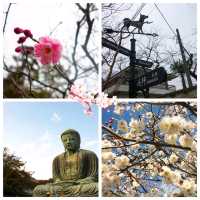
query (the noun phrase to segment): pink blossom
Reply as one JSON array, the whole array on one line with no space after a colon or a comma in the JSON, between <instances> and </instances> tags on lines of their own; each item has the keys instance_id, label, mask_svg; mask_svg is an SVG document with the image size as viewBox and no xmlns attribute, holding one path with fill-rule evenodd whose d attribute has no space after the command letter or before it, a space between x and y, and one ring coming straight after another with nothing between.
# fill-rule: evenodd
<instances>
[{"instance_id":1,"label":"pink blossom","mask_svg":"<svg viewBox=\"0 0 200 200\"><path fill-rule=\"evenodd\" d=\"M91 108L92 104L95 104L103 108L105 108L111 105L116 101L116 97L110 98L108 98L108 95L104 93L99 93L97 97L94 96L97 96L92 93L86 91L86 87L83 86L85 85L72 85L69 91L68 92L68 98L77 101L83 105L85 109L84 108L84 113L88 115L90 115L92 114L92 110Z\"/></svg>"},{"instance_id":2,"label":"pink blossom","mask_svg":"<svg viewBox=\"0 0 200 200\"><path fill-rule=\"evenodd\" d=\"M86 96L82 93L80 89L74 86L72 86L70 91L68 93L68 98L72 99L76 101L77 101L83 105L85 109L84 112L85 114L90 115L91 115L92 112L91 107L91 100ZM80 93L77 93L77 91L80 91Z\"/></svg>"},{"instance_id":3,"label":"pink blossom","mask_svg":"<svg viewBox=\"0 0 200 200\"><path fill-rule=\"evenodd\" d=\"M102 93L99 94L96 99L96 104L103 108L106 108L111 105L116 101L116 97L115 96L112 98L108 98L108 95L102 92Z\"/></svg>"},{"instance_id":4,"label":"pink blossom","mask_svg":"<svg viewBox=\"0 0 200 200\"><path fill-rule=\"evenodd\" d=\"M89 104L86 108L85 106L84 114L88 115L88 116L92 115L92 110L90 105Z\"/></svg>"},{"instance_id":5,"label":"pink blossom","mask_svg":"<svg viewBox=\"0 0 200 200\"><path fill-rule=\"evenodd\" d=\"M58 63L61 57L62 47L62 46L58 40L52 39L47 36L46 37L42 37L39 39L39 43L37 43L34 47L34 53L35 55L42 64L45 65L53 63L54 64Z\"/></svg>"}]
</instances>

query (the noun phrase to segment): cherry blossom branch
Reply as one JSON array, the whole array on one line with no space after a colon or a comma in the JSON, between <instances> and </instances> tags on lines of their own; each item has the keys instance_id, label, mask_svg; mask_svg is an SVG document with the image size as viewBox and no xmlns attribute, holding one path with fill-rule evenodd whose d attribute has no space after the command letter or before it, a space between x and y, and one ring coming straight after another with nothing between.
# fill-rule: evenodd
<instances>
[{"instance_id":1,"label":"cherry blossom branch","mask_svg":"<svg viewBox=\"0 0 200 200\"><path fill-rule=\"evenodd\" d=\"M157 105L166 105L167 106L180 105L186 108L195 116L197 116L197 108L195 107L190 106L187 102L180 102L178 101L174 103L168 102L154 102L148 103L150 102L145 102L146 104Z\"/></svg>"},{"instance_id":2,"label":"cherry blossom branch","mask_svg":"<svg viewBox=\"0 0 200 200\"><path fill-rule=\"evenodd\" d=\"M156 147L168 147L182 149L192 151L191 148L187 147L181 147L183 146L169 144L156 142L148 141L137 141L133 139L129 139L122 136L116 133L109 128L103 125L102 124L102 128L109 132L110 133L117 138L122 140L131 142L135 142L135 144L147 144L154 145Z\"/></svg>"},{"instance_id":3,"label":"cherry blossom branch","mask_svg":"<svg viewBox=\"0 0 200 200\"><path fill-rule=\"evenodd\" d=\"M82 85L72 85L69 91L68 92L68 98L71 99L75 100L82 104L85 108L84 112L88 115L92 114L91 104L95 104L101 107L101 108L105 108L111 105L116 101L116 97L111 98L113 99L107 97L107 94L101 93L91 92L87 91L85 87Z\"/></svg>"}]
</instances>

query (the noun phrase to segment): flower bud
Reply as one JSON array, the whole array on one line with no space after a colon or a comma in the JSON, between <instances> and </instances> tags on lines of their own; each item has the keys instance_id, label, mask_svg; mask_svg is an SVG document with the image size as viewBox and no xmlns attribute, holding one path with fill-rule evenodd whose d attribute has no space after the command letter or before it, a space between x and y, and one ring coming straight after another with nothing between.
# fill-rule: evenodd
<instances>
[{"instance_id":1,"label":"flower bud","mask_svg":"<svg viewBox=\"0 0 200 200\"><path fill-rule=\"evenodd\" d=\"M34 50L34 48L32 47L26 47L26 53L28 54L32 54Z\"/></svg>"},{"instance_id":2,"label":"flower bud","mask_svg":"<svg viewBox=\"0 0 200 200\"><path fill-rule=\"evenodd\" d=\"M14 32L17 34L23 33L23 29L22 29L18 27L16 27L15 29L14 27Z\"/></svg>"},{"instance_id":3,"label":"flower bud","mask_svg":"<svg viewBox=\"0 0 200 200\"><path fill-rule=\"evenodd\" d=\"M27 29L23 31L24 35L27 37L28 37L32 38L33 36L30 30Z\"/></svg>"},{"instance_id":4,"label":"flower bud","mask_svg":"<svg viewBox=\"0 0 200 200\"><path fill-rule=\"evenodd\" d=\"M20 37L17 42L20 44L24 43L26 41L27 37Z\"/></svg>"},{"instance_id":5,"label":"flower bud","mask_svg":"<svg viewBox=\"0 0 200 200\"><path fill-rule=\"evenodd\" d=\"M15 50L15 52L20 53L22 50L22 48L20 47L16 47Z\"/></svg>"}]
</instances>

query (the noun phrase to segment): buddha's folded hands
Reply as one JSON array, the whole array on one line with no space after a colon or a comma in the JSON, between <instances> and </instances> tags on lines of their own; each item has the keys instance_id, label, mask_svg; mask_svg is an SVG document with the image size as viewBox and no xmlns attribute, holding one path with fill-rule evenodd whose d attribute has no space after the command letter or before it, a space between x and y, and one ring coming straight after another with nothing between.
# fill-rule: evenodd
<instances>
[{"instance_id":1,"label":"buddha's folded hands","mask_svg":"<svg viewBox=\"0 0 200 200\"><path fill-rule=\"evenodd\" d=\"M80 179L76 181L78 184L81 183L79 184L83 183L81 184L86 183L97 182L96 178L92 177L88 177L86 178Z\"/></svg>"}]
</instances>

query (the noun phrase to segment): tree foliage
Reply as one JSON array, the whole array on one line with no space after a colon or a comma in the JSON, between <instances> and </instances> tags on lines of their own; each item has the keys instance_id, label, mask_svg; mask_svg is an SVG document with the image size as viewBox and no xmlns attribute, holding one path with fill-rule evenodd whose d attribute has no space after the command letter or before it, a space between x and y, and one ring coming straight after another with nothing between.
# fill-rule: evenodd
<instances>
[{"instance_id":1,"label":"tree foliage","mask_svg":"<svg viewBox=\"0 0 200 200\"><path fill-rule=\"evenodd\" d=\"M9 152L10 151L6 148L4 148L3 157L3 184L4 188L3 189L4 196L8 197L25 196L30 196L32 191L32 190L36 184L35 185L35 180L32 176L32 172L29 172L25 170L25 162L20 159L20 158Z\"/></svg>"}]
</instances>

